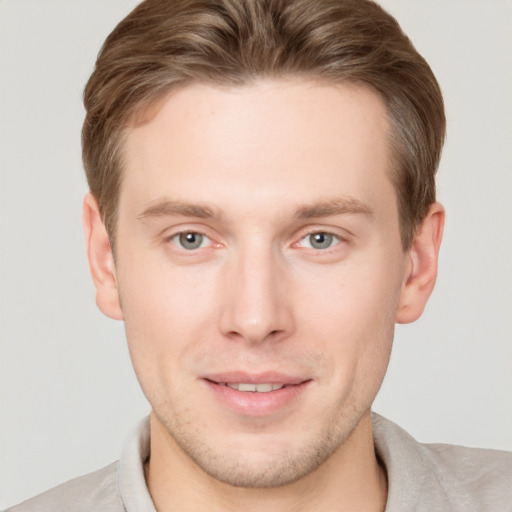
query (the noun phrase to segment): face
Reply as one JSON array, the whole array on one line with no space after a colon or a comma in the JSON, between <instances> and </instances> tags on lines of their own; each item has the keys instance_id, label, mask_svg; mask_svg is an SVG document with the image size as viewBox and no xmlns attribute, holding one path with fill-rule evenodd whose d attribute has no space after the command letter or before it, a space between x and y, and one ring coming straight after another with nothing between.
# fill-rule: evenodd
<instances>
[{"instance_id":1,"label":"face","mask_svg":"<svg viewBox=\"0 0 512 512\"><path fill-rule=\"evenodd\" d=\"M367 416L388 364L395 321L408 273L408 258L401 248L396 197L389 175L388 121L381 98L367 88L346 84L336 86L285 80L257 82L253 85L230 89L198 84L175 91L160 103L147 121L127 130L117 238L116 282L132 360L137 376L158 420L174 444L209 474L232 485L252 487L283 485L309 474L340 448L361 419Z\"/></svg>"}]
</instances>

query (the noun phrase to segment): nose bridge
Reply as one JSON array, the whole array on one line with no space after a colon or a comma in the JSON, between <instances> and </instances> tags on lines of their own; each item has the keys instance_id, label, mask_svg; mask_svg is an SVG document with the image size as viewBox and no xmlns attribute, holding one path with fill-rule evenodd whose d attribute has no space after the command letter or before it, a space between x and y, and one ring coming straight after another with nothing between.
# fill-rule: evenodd
<instances>
[{"instance_id":1,"label":"nose bridge","mask_svg":"<svg viewBox=\"0 0 512 512\"><path fill-rule=\"evenodd\" d=\"M229 266L228 278L229 282L227 298L222 315L221 327L224 333L232 337L242 338L248 342L255 343L261 342L269 338L278 339L290 332L293 322L290 305L286 297L286 278L283 266L278 254L272 249L271 245L253 241L240 248L233 256Z\"/></svg>"}]
</instances>

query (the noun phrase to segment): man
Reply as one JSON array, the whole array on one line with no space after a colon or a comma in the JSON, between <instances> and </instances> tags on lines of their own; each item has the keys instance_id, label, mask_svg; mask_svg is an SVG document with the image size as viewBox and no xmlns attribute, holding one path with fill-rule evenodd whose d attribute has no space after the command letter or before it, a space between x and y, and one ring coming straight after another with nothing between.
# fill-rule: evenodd
<instances>
[{"instance_id":1,"label":"man","mask_svg":"<svg viewBox=\"0 0 512 512\"><path fill-rule=\"evenodd\" d=\"M373 3L358 1L254 1L178 2L149 0L141 4L107 39L85 93L86 117L83 134L84 161L91 192L84 201L84 227L98 306L107 316L124 321L133 365L153 411L117 464L57 488L12 510L227 510L237 508L291 510L506 510L510 502L510 456L503 453L418 444L399 428L370 411L388 364L395 322L408 323L420 317L435 281L445 211L435 200L434 178L444 137L444 115L440 91L430 69L390 17Z\"/></svg>"}]
</instances>

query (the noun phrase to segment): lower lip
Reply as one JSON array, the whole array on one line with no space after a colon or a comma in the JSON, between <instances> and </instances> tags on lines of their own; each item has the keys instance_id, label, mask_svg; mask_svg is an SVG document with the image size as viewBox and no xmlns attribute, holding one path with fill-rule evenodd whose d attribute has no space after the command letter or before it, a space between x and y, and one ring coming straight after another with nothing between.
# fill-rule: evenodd
<instances>
[{"instance_id":1,"label":"lower lip","mask_svg":"<svg viewBox=\"0 0 512 512\"><path fill-rule=\"evenodd\" d=\"M278 390L267 392L242 392L225 385L219 384L205 379L204 381L219 401L230 408L234 412L240 415L258 417L262 417L271 415L287 409L295 403L299 397L309 385L312 381L306 381L300 384L284 387Z\"/></svg>"}]
</instances>

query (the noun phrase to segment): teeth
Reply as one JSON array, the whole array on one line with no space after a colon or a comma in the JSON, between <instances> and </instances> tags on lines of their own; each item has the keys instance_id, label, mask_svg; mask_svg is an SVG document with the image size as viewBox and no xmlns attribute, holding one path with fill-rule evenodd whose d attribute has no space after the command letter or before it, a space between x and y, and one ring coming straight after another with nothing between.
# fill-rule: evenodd
<instances>
[{"instance_id":1,"label":"teeth","mask_svg":"<svg viewBox=\"0 0 512 512\"><path fill-rule=\"evenodd\" d=\"M272 384L257 384L256 387L256 391L259 392L267 392L272 391Z\"/></svg>"},{"instance_id":2,"label":"teeth","mask_svg":"<svg viewBox=\"0 0 512 512\"><path fill-rule=\"evenodd\" d=\"M284 385L278 384L265 383L261 384L241 383L227 383L227 386L233 389L244 392L259 392L264 393L272 391L278 390L284 387Z\"/></svg>"}]
</instances>

